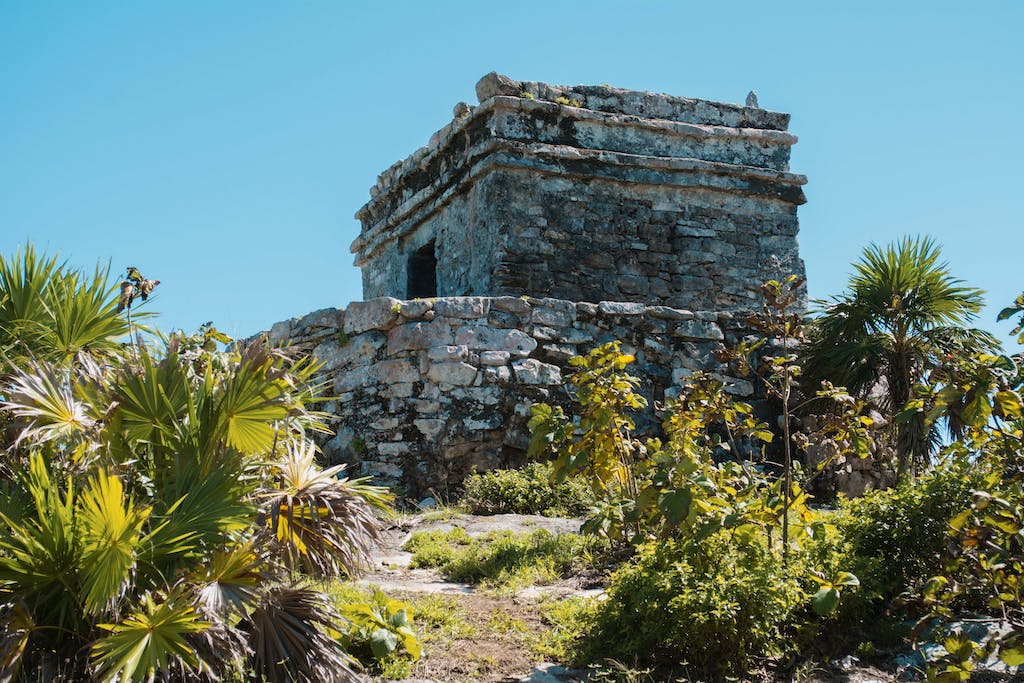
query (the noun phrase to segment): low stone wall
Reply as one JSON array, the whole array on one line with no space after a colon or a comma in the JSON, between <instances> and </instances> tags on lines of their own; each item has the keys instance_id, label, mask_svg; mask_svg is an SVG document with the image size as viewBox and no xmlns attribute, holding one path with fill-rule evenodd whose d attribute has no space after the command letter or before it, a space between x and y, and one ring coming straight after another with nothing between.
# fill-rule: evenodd
<instances>
[{"instance_id":1,"label":"low stone wall","mask_svg":"<svg viewBox=\"0 0 1024 683\"><path fill-rule=\"evenodd\" d=\"M742 314L695 312L637 303L608 302L592 303L522 297L458 297L405 301L385 297L350 304L346 309L326 309L275 324L268 334L272 344L293 346L322 360L330 398L322 407L335 433L321 444L328 461L349 463L353 474L372 475L376 483L392 486L407 497L446 496L469 472L522 464L528 441L529 405L536 401L566 403L570 400L561 383L570 358L614 339L637 358L630 371L641 379L641 391L652 403L663 400L673 385L694 370L720 371L714 352L745 334ZM751 397L755 388L743 379L727 378L729 392ZM651 409L637 420L640 431L656 430L658 422Z\"/></svg>"}]
</instances>

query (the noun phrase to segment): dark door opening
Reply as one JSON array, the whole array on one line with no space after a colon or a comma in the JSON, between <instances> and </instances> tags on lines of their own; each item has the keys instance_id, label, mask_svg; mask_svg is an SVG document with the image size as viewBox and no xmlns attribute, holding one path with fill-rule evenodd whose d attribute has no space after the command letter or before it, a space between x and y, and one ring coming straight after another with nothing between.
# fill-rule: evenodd
<instances>
[{"instance_id":1,"label":"dark door opening","mask_svg":"<svg viewBox=\"0 0 1024 683\"><path fill-rule=\"evenodd\" d=\"M432 241L410 254L407 266L407 299L422 298L432 298L437 296L437 261L435 251L435 242Z\"/></svg>"}]
</instances>

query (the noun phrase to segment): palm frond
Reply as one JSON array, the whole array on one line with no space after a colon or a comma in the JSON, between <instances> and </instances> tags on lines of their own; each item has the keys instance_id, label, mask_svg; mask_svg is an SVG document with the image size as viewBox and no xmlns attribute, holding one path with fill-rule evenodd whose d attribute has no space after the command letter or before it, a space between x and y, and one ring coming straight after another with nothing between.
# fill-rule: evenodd
<instances>
[{"instance_id":1,"label":"palm frond","mask_svg":"<svg viewBox=\"0 0 1024 683\"><path fill-rule=\"evenodd\" d=\"M359 679L350 667L354 662L345 652L337 640L327 635L327 630L338 631L341 618L329 608L324 595L307 589L282 587L271 591L241 626L249 636L252 650L252 671L255 676L270 683L356 683Z\"/></svg>"},{"instance_id":2,"label":"palm frond","mask_svg":"<svg viewBox=\"0 0 1024 683\"><path fill-rule=\"evenodd\" d=\"M231 548L218 551L214 555L200 580L197 601L201 610L205 615L223 620L233 615L244 617L259 603L259 586L269 578L266 569L266 565L249 542Z\"/></svg>"},{"instance_id":3,"label":"palm frond","mask_svg":"<svg viewBox=\"0 0 1024 683\"><path fill-rule=\"evenodd\" d=\"M276 433L273 423L285 419L289 414L288 393L291 388L287 376L275 371L273 358L263 346L254 343L249 345L242 353L240 361L231 376L223 383L216 412L221 422L221 430L229 446L246 455L269 453L275 441Z\"/></svg>"},{"instance_id":4,"label":"palm frond","mask_svg":"<svg viewBox=\"0 0 1024 683\"><path fill-rule=\"evenodd\" d=\"M29 457L29 470L24 476L24 485L31 501L30 507L17 520L5 514L0 515L0 595L22 599L32 606L37 622L62 628L81 623L82 618L77 586L77 576L81 563L81 542L75 531L75 497L72 487L66 486L64 491L52 481L43 456L35 451Z\"/></svg>"},{"instance_id":5,"label":"palm frond","mask_svg":"<svg viewBox=\"0 0 1024 683\"><path fill-rule=\"evenodd\" d=\"M150 508L139 508L131 496L126 496L120 478L101 471L89 483L79 497L78 521L83 544L83 575L84 607L89 613L96 614L111 608L129 584L141 543L143 527L150 515Z\"/></svg>"},{"instance_id":6,"label":"palm frond","mask_svg":"<svg viewBox=\"0 0 1024 683\"><path fill-rule=\"evenodd\" d=\"M376 514L387 512L390 498L385 489L366 484L364 480L349 480L338 477L344 466L338 466L323 470L315 463L315 447L311 442L288 443L282 456L275 465L278 475L278 488L263 493L263 517L272 537L270 546L293 566L301 565L312 575L322 578L331 578L343 574L354 574L368 561L370 552L380 541L380 522Z\"/></svg>"},{"instance_id":7,"label":"palm frond","mask_svg":"<svg viewBox=\"0 0 1024 683\"><path fill-rule=\"evenodd\" d=\"M30 637L35 626L31 615L23 601L0 605L0 683L9 683L15 679L19 672L22 659L27 648Z\"/></svg>"},{"instance_id":8,"label":"palm frond","mask_svg":"<svg viewBox=\"0 0 1024 683\"><path fill-rule=\"evenodd\" d=\"M180 591L171 591L168 595L144 594L139 609L117 624L98 624L107 634L92 645L92 661L98 679L103 683L124 683L153 680L159 673L176 674L179 681L201 666L197 651L190 642L190 637L207 629L208 625Z\"/></svg>"},{"instance_id":9,"label":"palm frond","mask_svg":"<svg viewBox=\"0 0 1024 683\"><path fill-rule=\"evenodd\" d=\"M2 392L6 398L0 399L0 408L22 423L15 444L25 441L36 444L71 441L93 427L95 421L90 415L90 406L76 395L70 374L63 371L58 371L46 363L29 362L20 367L15 367Z\"/></svg>"},{"instance_id":10,"label":"palm frond","mask_svg":"<svg viewBox=\"0 0 1024 683\"><path fill-rule=\"evenodd\" d=\"M128 324L117 315L115 289L109 282L107 269L98 266L90 277L70 269L56 258L38 254L31 245L27 245L10 259L0 256L0 347L26 357L35 357L67 365L82 353L104 356L117 355L121 349L120 341L128 332Z\"/></svg>"}]
</instances>

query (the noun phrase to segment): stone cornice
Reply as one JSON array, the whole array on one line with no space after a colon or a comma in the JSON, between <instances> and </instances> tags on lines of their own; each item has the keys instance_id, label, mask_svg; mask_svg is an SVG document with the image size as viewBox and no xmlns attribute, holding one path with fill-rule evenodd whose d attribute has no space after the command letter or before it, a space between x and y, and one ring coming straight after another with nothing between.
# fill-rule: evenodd
<instances>
[{"instance_id":1,"label":"stone cornice","mask_svg":"<svg viewBox=\"0 0 1024 683\"><path fill-rule=\"evenodd\" d=\"M401 235L393 230L404 223L413 226L427 216L441 209L471 181L500 168L518 168L540 173L592 178L634 184L691 187L749 196L765 196L798 205L806 201L801 188L806 182L806 176L781 171L688 158L659 157L540 143L526 143L500 138L485 138L477 144L459 153L459 161L433 177L433 181L399 199L397 192L377 197L361 209L358 215L366 227L351 246L358 266L373 255L382 244ZM397 201L389 206L385 199Z\"/></svg>"}]
</instances>

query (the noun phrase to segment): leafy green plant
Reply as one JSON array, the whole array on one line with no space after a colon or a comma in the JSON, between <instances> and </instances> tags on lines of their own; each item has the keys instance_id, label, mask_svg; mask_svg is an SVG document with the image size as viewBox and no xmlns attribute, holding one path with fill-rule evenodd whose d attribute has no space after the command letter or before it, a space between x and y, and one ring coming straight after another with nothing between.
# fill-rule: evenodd
<instances>
[{"instance_id":1,"label":"leafy green plant","mask_svg":"<svg viewBox=\"0 0 1024 683\"><path fill-rule=\"evenodd\" d=\"M548 516L576 516L584 514L594 502L589 489L583 482L575 478L567 478L557 483L553 482L553 469L549 463L529 463L521 469L495 470L468 476L463 483L464 491L460 502L474 514L540 514Z\"/></svg>"},{"instance_id":2,"label":"leafy green plant","mask_svg":"<svg viewBox=\"0 0 1024 683\"><path fill-rule=\"evenodd\" d=\"M765 657L778 656L799 646L794 639L797 624L806 618L807 596L791 568L785 566L779 553L756 541L737 543L728 531L719 531L703 540L683 539L661 541L640 546L633 561L622 566L611 578L606 599L598 603L576 648L579 662L597 662L610 658L645 665L677 665L685 661L693 679L719 679L725 676L742 676Z\"/></svg>"},{"instance_id":3,"label":"leafy green plant","mask_svg":"<svg viewBox=\"0 0 1024 683\"><path fill-rule=\"evenodd\" d=\"M573 98L571 99L564 95L556 97L554 101L559 104L578 108L583 106L583 101Z\"/></svg>"},{"instance_id":4,"label":"leafy green plant","mask_svg":"<svg viewBox=\"0 0 1024 683\"><path fill-rule=\"evenodd\" d=\"M368 601L342 604L339 611L349 624L342 632L342 639L347 651L367 662L366 653L379 665L394 659L401 655L414 662L422 656L423 650L419 639L413 628L413 611L411 606L401 601L389 597L376 589Z\"/></svg>"},{"instance_id":5,"label":"leafy green plant","mask_svg":"<svg viewBox=\"0 0 1024 683\"><path fill-rule=\"evenodd\" d=\"M982 291L968 287L950 273L947 265L940 260L940 249L932 239L907 238L892 246L867 246L848 284L848 292L827 302L818 302L819 312L802 353L807 359L805 365L814 380L824 379L847 387L856 396L867 397L883 378L885 392L872 398L884 415L891 417L901 412L913 397L915 385L946 355L968 347L979 351L998 346L990 335L961 327L974 319L982 304ZM933 433L918 419L900 421L896 425L895 446L900 477L911 476L921 471L936 444Z\"/></svg>"},{"instance_id":6,"label":"leafy green plant","mask_svg":"<svg viewBox=\"0 0 1024 683\"><path fill-rule=\"evenodd\" d=\"M985 478L984 468L975 464L949 463L912 482L906 482L892 489L871 492L861 497L841 501L840 513L833 520L838 530L837 544L843 547L841 560L861 581L861 588L840 610L840 620L871 634L884 614L903 593L921 590L931 577L944 569L948 520L970 505L972 492Z\"/></svg>"},{"instance_id":7,"label":"leafy green plant","mask_svg":"<svg viewBox=\"0 0 1024 683\"><path fill-rule=\"evenodd\" d=\"M643 443L632 434L635 426L630 413L647 403L636 391L637 380L624 371L633 358L620 352L618 343L612 341L570 361L580 369L567 380L580 405L578 423L557 406L534 404L531 408L531 455L553 455L554 481L570 476L582 476L590 485L599 502L582 530L616 539L642 540L649 535L669 536L683 534L705 537L724 527L745 533L773 529L783 515L783 499L779 486L745 460L715 462L715 452L740 453L741 442L749 449L774 439L766 424L754 418L751 405L731 399L721 380L701 372L692 373L681 386L678 397L665 403L663 424L666 440L651 439ZM790 501L789 509L802 523L813 524L814 516L806 506L807 495L801 492Z\"/></svg>"},{"instance_id":8,"label":"leafy green plant","mask_svg":"<svg viewBox=\"0 0 1024 683\"><path fill-rule=\"evenodd\" d=\"M19 364L32 359L64 365L83 357L96 359L114 357L122 350L121 340L128 334L129 325L117 312L116 287L108 282L108 269L97 266L91 275L70 269L56 257L39 254L31 244L27 244L12 257L0 257L0 353Z\"/></svg>"},{"instance_id":9,"label":"leafy green plant","mask_svg":"<svg viewBox=\"0 0 1024 683\"><path fill-rule=\"evenodd\" d=\"M997 317L997 321L1001 321L1009 319L1015 316L1021 316L1016 323L1010 334L1014 334L1019 335L1017 340L1019 344L1024 344L1024 293L1015 298L1014 304L1001 310Z\"/></svg>"}]
</instances>

